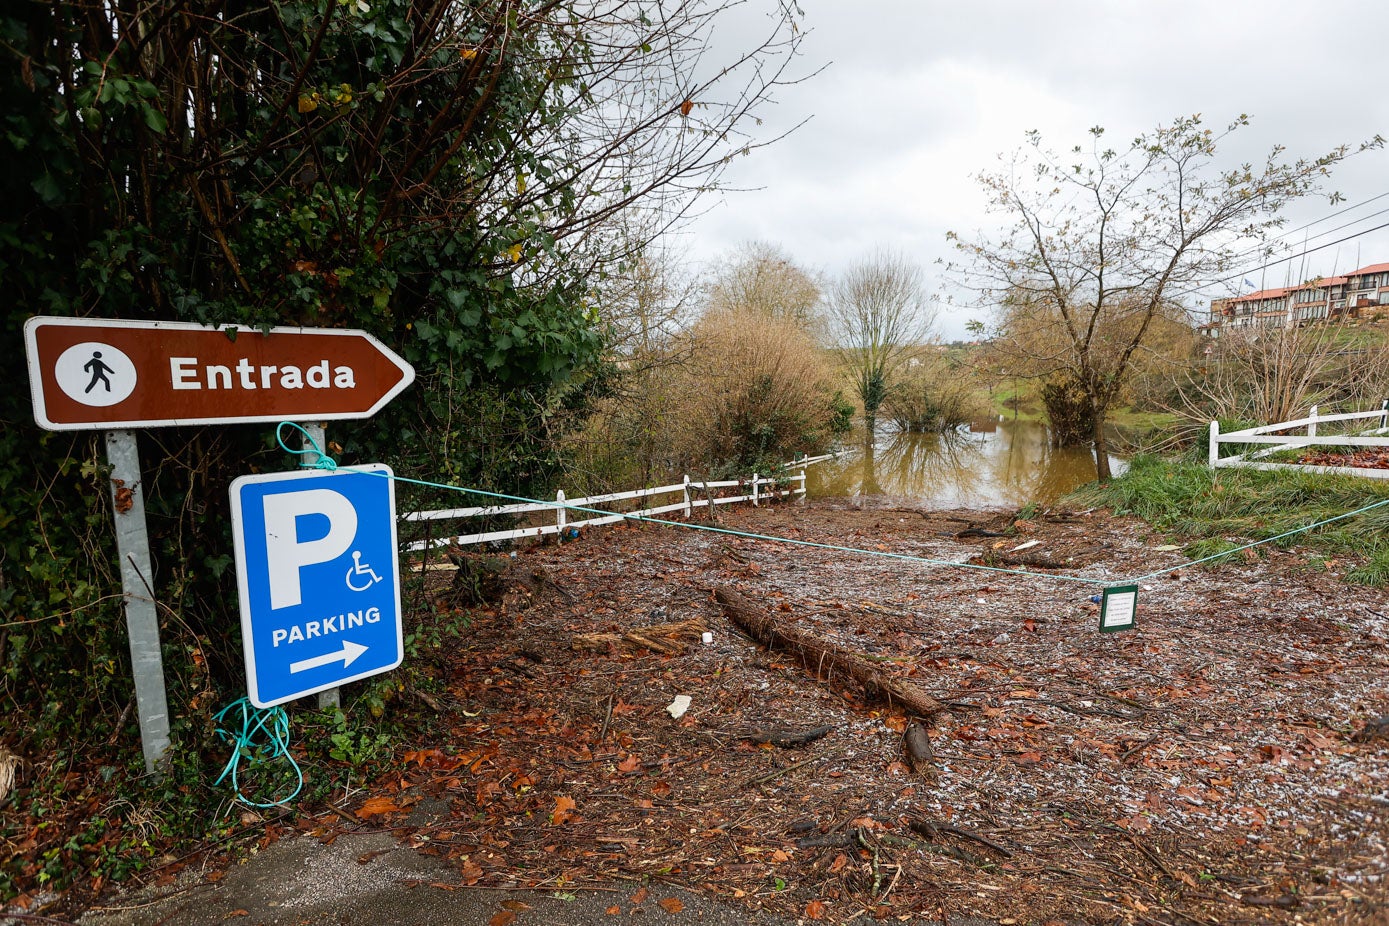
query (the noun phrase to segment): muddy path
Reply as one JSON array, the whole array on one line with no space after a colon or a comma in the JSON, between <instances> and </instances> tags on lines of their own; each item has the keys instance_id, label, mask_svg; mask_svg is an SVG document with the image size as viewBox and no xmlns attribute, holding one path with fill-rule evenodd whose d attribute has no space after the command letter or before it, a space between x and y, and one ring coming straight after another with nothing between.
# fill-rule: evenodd
<instances>
[{"instance_id":1,"label":"muddy path","mask_svg":"<svg viewBox=\"0 0 1389 926\"><path fill-rule=\"evenodd\" d=\"M457 865L460 886L672 882L782 914L813 919L984 917L1000 923L1142 923L1385 922L1388 902L1389 733L1375 723L1389 712L1388 606L1383 590L1349 586L1295 547L1213 569L1187 569L1150 581L1141 592L1137 630L1100 635L1091 586L958 570L664 527L622 526L518 554L515 568L533 576L491 605L473 608L463 644L433 666L444 689L433 734L357 813ZM719 513L721 527L935 558L999 557L1034 539L1026 553L1083 577L1129 577L1183 561L1142 523L1089 511L1011 522L1006 515L818 505ZM948 706L927 723L934 763L914 773L902 748L908 718L846 679L825 680L786 654L768 651L735 630L713 597L716 588L735 590L771 614L914 681ZM660 653L620 635L682 620L711 633L712 643L651 636ZM755 733L831 730L800 748L780 748ZM679 720L665 710L679 694L692 702ZM584 635L614 634L599 650ZM446 599L448 573L431 575Z\"/></svg>"}]
</instances>

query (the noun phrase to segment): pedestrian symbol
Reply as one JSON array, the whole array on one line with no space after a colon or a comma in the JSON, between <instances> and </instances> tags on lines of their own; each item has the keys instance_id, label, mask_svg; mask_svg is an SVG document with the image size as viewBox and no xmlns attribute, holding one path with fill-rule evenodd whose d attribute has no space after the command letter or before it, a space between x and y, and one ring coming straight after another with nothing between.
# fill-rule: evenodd
<instances>
[{"instance_id":1,"label":"pedestrian symbol","mask_svg":"<svg viewBox=\"0 0 1389 926\"><path fill-rule=\"evenodd\" d=\"M84 366L84 370L91 370L92 378L83 393L89 393L99 382L103 384L107 393L112 392L112 386L107 374L115 371L101 360L102 352L97 350L92 353L92 359Z\"/></svg>"},{"instance_id":2,"label":"pedestrian symbol","mask_svg":"<svg viewBox=\"0 0 1389 926\"><path fill-rule=\"evenodd\" d=\"M54 367L55 378L59 387L66 396L88 407L106 407L118 404L128 398L136 387L138 378L136 368L130 357L118 348L99 342L82 342L69 347L59 357Z\"/></svg>"}]
</instances>

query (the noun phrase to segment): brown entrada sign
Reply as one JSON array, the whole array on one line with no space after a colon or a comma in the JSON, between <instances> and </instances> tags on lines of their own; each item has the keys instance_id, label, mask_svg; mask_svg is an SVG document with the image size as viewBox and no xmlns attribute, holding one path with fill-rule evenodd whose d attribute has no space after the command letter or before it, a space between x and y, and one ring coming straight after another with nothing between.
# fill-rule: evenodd
<instances>
[{"instance_id":1,"label":"brown entrada sign","mask_svg":"<svg viewBox=\"0 0 1389 926\"><path fill-rule=\"evenodd\" d=\"M274 327L266 330L234 325L213 327L178 322L36 317L27 320L24 331L35 420L49 430L104 429L222 423L369 418L414 381L414 368L372 336L359 330Z\"/></svg>"}]
</instances>

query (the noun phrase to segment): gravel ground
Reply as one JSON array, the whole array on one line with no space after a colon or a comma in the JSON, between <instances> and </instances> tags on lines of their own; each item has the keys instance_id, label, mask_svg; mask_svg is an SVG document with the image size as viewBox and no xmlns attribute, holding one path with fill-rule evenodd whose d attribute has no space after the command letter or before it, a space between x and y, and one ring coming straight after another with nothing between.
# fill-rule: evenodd
<instances>
[{"instance_id":1,"label":"gravel ground","mask_svg":"<svg viewBox=\"0 0 1389 926\"><path fill-rule=\"evenodd\" d=\"M1209 569L1185 568L1142 582L1135 630L1100 634L1094 585L1057 580L1055 573L1113 582L1183 563L1183 553L1142 523L1095 512L1048 512L1016 522L1008 513L821 504L719 512L719 527L949 561L1019 565L1033 576L978 572L688 530L639 525L591 532L568 544L533 547L517 556L512 588L497 602L469 608L466 638L431 662L430 735L401 754L401 765L368 790L339 795L340 811L305 820L280 884L295 897L336 896L328 906L231 907L260 922L346 921L379 907L335 879L375 871L411 917L482 895L489 922L589 922L554 911L592 908L593 923L695 915L699 896L751 923L754 914L838 923L890 919L956 923L1382 923L1389 919L1389 721L1386 593L1340 582L1348 563L1324 564L1294 546ZM855 683L762 647L736 631L712 597L716 588L736 590L770 614L926 689L947 707L925 721L935 761L914 771L902 749L908 718ZM800 749L758 743L756 733L830 730ZM381 840L382 854L312 855L370 834ZM658 635L660 625L683 621L698 629L692 640ZM183 912L169 922L212 922L200 900ZM692 705L678 720L665 710L682 693ZM440 601L449 600L447 573L435 573ZM498 907L497 896L523 901L527 910ZM595 650L589 634L615 634ZM635 630L654 647L623 638Z\"/></svg>"}]
</instances>

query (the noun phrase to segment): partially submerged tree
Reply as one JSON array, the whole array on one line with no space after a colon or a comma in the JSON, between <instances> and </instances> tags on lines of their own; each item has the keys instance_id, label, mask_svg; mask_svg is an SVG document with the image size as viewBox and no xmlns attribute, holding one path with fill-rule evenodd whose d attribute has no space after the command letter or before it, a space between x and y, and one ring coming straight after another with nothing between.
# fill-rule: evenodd
<instances>
[{"instance_id":1,"label":"partially submerged tree","mask_svg":"<svg viewBox=\"0 0 1389 926\"><path fill-rule=\"evenodd\" d=\"M1032 299L1030 294L1014 292L1005 296L979 358L990 379L1034 382L1051 426L1051 441L1058 446L1079 446L1093 441L1096 413L1093 399L1081 383L1071 362L1070 337L1064 318L1049 301ZM1177 376L1189 358L1194 334L1184 308L1172 302L1157 305L1149 315L1148 306L1117 300L1096 319L1090 361L1095 368L1111 370L1119 365L1118 352L1125 350L1137 334L1137 327L1146 324L1148 328L1127 362L1114 397L1122 400L1132 396L1131 381Z\"/></svg>"},{"instance_id":2,"label":"partially submerged tree","mask_svg":"<svg viewBox=\"0 0 1389 926\"><path fill-rule=\"evenodd\" d=\"M1282 162L1283 148L1275 148L1260 165L1244 164L1222 171L1216 165L1217 145L1249 121L1242 115L1217 134L1194 115L1157 128L1116 149L1106 145L1103 128L1093 128L1089 147L1077 145L1063 158L1046 149L1035 130L1005 169L978 177L990 196L992 208L1012 224L1000 237L953 238L970 261L965 273L984 303L996 305L1010 294L1048 319L1064 337L1050 361L1085 397L1093 414L1092 435L1098 478L1110 478L1104 423L1137 353L1166 306L1199 287L1218 281L1231 270L1235 256L1281 223L1278 212L1289 201L1310 194L1350 149L1344 145L1316 158Z\"/></svg>"},{"instance_id":3,"label":"partially submerged tree","mask_svg":"<svg viewBox=\"0 0 1389 926\"><path fill-rule=\"evenodd\" d=\"M931 336L936 313L928 301L922 269L902 254L881 249L848 268L828 289L825 302L831 340L844 368L849 372L854 390L863 408L866 428L870 436L875 429L877 412L886 398L894 377L907 363L913 350L923 346Z\"/></svg>"}]
</instances>

